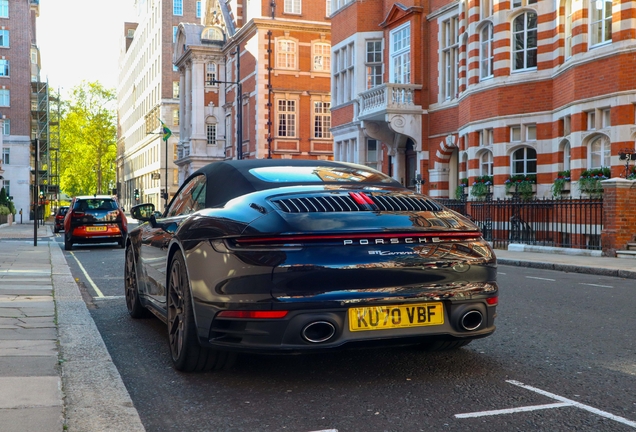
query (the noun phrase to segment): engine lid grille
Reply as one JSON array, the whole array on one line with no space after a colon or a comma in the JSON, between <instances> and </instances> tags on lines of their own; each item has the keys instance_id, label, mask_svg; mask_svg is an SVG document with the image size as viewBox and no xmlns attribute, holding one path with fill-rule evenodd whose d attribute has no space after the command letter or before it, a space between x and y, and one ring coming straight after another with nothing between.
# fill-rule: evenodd
<instances>
[{"instance_id":1,"label":"engine lid grille","mask_svg":"<svg viewBox=\"0 0 636 432\"><path fill-rule=\"evenodd\" d=\"M379 194L353 193L346 194L331 194L304 196L271 200L282 211L288 213L338 212L381 211L439 211L444 210L440 205L425 197L402 194ZM361 195L369 199L363 200L359 199Z\"/></svg>"}]
</instances>

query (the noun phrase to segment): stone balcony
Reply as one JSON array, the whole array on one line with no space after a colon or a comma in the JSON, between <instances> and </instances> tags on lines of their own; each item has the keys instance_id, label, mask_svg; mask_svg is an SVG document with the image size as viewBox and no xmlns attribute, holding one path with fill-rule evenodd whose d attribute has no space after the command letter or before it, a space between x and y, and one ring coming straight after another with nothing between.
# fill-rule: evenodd
<instances>
[{"instance_id":1,"label":"stone balcony","mask_svg":"<svg viewBox=\"0 0 636 432\"><path fill-rule=\"evenodd\" d=\"M403 84L385 83L361 93L358 98L359 104L358 120L364 120L381 121L386 119L386 114L409 114L422 115L422 107L415 104L415 92L421 89L423 85L417 84Z\"/></svg>"}]
</instances>

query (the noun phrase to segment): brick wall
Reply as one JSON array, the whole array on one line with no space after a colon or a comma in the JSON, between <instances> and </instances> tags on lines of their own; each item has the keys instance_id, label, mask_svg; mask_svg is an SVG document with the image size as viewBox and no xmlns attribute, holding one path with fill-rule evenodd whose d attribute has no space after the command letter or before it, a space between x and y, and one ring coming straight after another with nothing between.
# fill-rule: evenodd
<instances>
[{"instance_id":1,"label":"brick wall","mask_svg":"<svg viewBox=\"0 0 636 432\"><path fill-rule=\"evenodd\" d=\"M636 206L633 205L636 200L636 181L632 181L623 179L611 179L602 182L604 192L603 197L604 216L603 229L601 236L603 254L607 256L616 256L616 250L625 250L628 242L632 242L636 240Z\"/></svg>"}]
</instances>

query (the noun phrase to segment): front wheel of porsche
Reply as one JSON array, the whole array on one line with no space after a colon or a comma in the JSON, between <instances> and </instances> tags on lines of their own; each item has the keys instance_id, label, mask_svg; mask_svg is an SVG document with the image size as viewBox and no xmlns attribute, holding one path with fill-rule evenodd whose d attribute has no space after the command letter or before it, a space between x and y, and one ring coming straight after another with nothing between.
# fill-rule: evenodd
<instances>
[{"instance_id":1,"label":"front wheel of porsche","mask_svg":"<svg viewBox=\"0 0 636 432\"><path fill-rule=\"evenodd\" d=\"M170 264L167 297L167 313L169 343L174 367L179 371L190 372L199 372L229 368L236 358L236 354L203 347L199 343L197 336L190 287L183 255L178 251L172 259Z\"/></svg>"},{"instance_id":2,"label":"front wheel of porsche","mask_svg":"<svg viewBox=\"0 0 636 432\"><path fill-rule=\"evenodd\" d=\"M141 303L139 295L139 289L134 255L132 247L129 247L126 251L125 260L124 279L126 304L129 315L133 318L143 318L148 316L148 311Z\"/></svg>"}]
</instances>

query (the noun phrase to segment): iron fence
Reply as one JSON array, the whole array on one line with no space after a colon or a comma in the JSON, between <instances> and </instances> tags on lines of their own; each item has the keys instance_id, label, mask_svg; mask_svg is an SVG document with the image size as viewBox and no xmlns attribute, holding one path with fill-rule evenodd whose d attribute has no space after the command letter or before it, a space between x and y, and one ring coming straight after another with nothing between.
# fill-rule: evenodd
<instances>
[{"instance_id":1,"label":"iron fence","mask_svg":"<svg viewBox=\"0 0 636 432\"><path fill-rule=\"evenodd\" d=\"M474 201L468 201L445 199L437 199L439 203L470 218L479 226L485 239L491 242L495 248L506 248L511 243L570 248L601 250L601 233L603 226L603 200L599 199L548 199L526 200L517 199Z\"/></svg>"}]
</instances>

